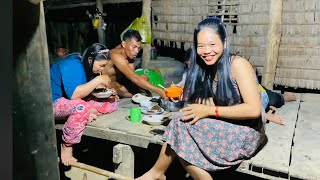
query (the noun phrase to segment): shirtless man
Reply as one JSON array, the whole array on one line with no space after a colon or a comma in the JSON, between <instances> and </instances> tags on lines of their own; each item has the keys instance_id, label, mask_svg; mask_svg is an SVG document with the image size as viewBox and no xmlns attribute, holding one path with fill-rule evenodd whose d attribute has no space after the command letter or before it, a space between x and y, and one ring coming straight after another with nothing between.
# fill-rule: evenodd
<instances>
[{"instance_id":1,"label":"shirtless man","mask_svg":"<svg viewBox=\"0 0 320 180\"><path fill-rule=\"evenodd\" d=\"M119 45L112 49L109 53L110 60L103 70L101 74L107 74L112 81L113 87L117 92L118 95L122 97L132 97L132 95L139 92L139 88L146 89L144 90L152 91L158 94L163 98L166 99L165 92L161 89L149 83L147 75L138 75L135 73L134 60L138 54L140 50L141 46L141 37L138 31L131 29L124 33L123 37L123 41Z\"/></svg>"}]
</instances>

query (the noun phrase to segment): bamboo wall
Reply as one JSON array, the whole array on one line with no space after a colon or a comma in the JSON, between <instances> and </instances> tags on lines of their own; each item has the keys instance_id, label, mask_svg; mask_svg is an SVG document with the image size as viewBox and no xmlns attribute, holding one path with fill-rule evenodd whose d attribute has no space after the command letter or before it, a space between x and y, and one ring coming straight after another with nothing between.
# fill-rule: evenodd
<instances>
[{"instance_id":1,"label":"bamboo wall","mask_svg":"<svg viewBox=\"0 0 320 180\"><path fill-rule=\"evenodd\" d=\"M282 32L278 63L276 71L275 84L280 84L286 86L300 87L310 89L320 89L320 16L320 0L286 0L283 5Z\"/></svg>"},{"instance_id":2,"label":"bamboo wall","mask_svg":"<svg viewBox=\"0 0 320 180\"><path fill-rule=\"evenodd\" d=\"M269 22L270 0L166 0L152 0L152 19L153 37L158 43L164 42L164 45L187 49L191 46L194 29L197 23L204 19L205 17L214 15L223 19L228 29L232 50L239 53L250 61L256 70L258 74L262 74L264 65L266 60L267 42L267 35L269 28ZM316 89L320 89L320 1L316 0L284 0L283 7L280 46L276 72L274 80L275 85L280 85L299 88Z\"/></svg>"}]
</instances>

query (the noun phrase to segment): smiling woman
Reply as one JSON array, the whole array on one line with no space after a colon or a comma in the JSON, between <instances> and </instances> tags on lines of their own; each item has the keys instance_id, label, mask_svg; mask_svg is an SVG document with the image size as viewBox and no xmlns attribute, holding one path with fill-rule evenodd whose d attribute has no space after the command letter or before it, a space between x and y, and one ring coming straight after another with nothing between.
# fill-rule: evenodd
<instances>
[{"instance_id":1,"label":"smiling woman","mask_svg":"<svg viewBox=\"0 0 320 180\"><path fill-rule=\"evenodd\" d=\"M258 85L253 69L248 61L241 57L230 54L230 47L227 35L227 31L223 22L217 18L207 18L200 22L194 30L194 42L190 57L191 63L186 79L182 100L189 102L188 106L181 109L181 112L176 114L169 123L163 136L164 142L159 157L154 166L138 180L165 179L164 174L167 169L176 156L183 166L193 179L200 180L213 180L209 172L221 171L238 165L244 160L251 157L254 153L259 145L260 133L263 133L264 129L263 123L265 119L263 114Z\"/></svg>"}]
</instances>

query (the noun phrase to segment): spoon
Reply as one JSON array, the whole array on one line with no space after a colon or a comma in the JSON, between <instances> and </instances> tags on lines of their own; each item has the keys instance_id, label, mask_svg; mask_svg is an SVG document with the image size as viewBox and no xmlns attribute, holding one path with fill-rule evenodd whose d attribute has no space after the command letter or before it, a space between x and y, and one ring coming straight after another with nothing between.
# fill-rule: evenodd
<instances>
[{"instance_id":1,"label":"spoon","mask_svg":"<svg viewBox=\"0 0 320 180\"><path fill-rule=\"evenodd\" d=\"M108 91L107 87L104 87L103 90L103 92L107 92ZM99 71L99 75L101 76L102 75L102 71Z\"/></svg>"},{"instance_id":2,"label":"spoon","mask_svg":"<svg viewBox=\"0 0 320 180\"><path fill-rule=\"evenodd\" d=\"M157 84L159 87L165 90L169 91L171 90L169 90L160 84Z\"/></svg>"}]
</instances>

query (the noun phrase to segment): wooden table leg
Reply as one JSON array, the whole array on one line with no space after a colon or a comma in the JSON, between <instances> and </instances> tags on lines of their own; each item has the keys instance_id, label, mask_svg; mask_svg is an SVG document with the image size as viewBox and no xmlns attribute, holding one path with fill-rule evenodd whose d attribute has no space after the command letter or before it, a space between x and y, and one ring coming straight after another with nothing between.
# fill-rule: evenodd
<instances>
[{"instance_id":1,"label":"wooden table leg","mask_svg":"<svg viewBox=\"0 0 320 180\"><path fill-rule=\"evenodd\" d=\"M115 165L115 173L120 174L124 176L128 176L129 177L134 178L134 153L132 149L129 145L119 144L113 147L113 162Z\"/></svg>"}]
</instances>

